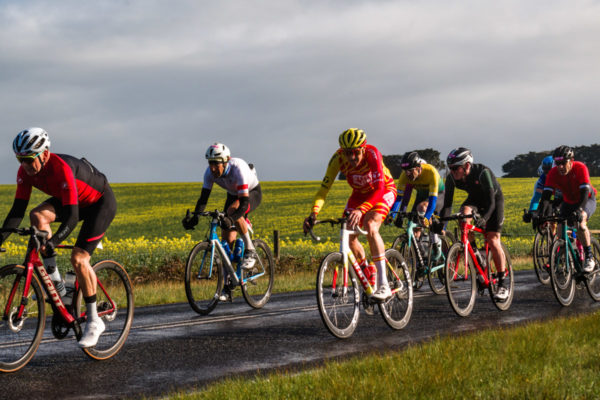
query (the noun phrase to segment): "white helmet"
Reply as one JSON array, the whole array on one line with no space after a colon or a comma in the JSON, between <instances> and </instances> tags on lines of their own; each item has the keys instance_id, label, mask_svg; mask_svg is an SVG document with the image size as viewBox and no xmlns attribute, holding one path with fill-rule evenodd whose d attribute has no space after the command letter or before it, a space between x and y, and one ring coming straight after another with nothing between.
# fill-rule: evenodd
<instances>
[{"instance_id":1,"label":"white helmet","mask_svg":"<svg viewBox=\"0 0 600 400\"><path fill-rule=\"evenodd\" d=\"M219 143L215 143L210 146L207 150L205 154L206 159L210 161L228 162L230 158L230 151L226 145Z\"/></svg>"},{"instance_id":2,"label":"white helmet","mask_svg":"<svg viewBox=\"0 0 600 400\"><path fill-rule=\"evenodd\" d=\"M44 129L37 127L31 127L20 132L15 138L13 142L13 150L17 156L26 156L40 153L46 150L50 147L50 142L48 134Z\"/></svg>"}]
</instances>

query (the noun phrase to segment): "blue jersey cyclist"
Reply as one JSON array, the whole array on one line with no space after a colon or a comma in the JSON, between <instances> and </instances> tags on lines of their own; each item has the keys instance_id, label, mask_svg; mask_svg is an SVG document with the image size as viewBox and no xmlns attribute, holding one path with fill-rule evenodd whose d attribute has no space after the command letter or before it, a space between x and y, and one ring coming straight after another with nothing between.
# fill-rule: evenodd
<instances>
[{"instance_id":1,"label":"blue jersey cyclist","mask_svg":"<svg viewBox=\"0 0 600 400\"><path fill-rule=\"evenodd\" d=\"M222 227L223 231L223 237L233 250L237 231L243 240L245 251L241 266L244 269L251 270L256 262L256 251L251 239L246 215L258 207L262 199L262 193L255 169L243 160L239 158L232 158L228 147L220 143L215 143L208 148L205 155L209 165L205 172L202 190L195 208L197 214L205 210L212 188L215 183L227 191L227 196L224 207L225 212L228 217L224 219ZM189 218L185 217L182 222L185 229L191 229L198 224L198 215L194 215ZM225 284L224 291L220 296L221 300L231 300L229 287Z\"/></svg>"},{"instance_id":2,"label":"blue jersey cyclist","mask_svg":"<svg viewBox=\"0 0 600 400\"><path fill-rule=\"evenodd\" d=\"M544 189L547 175L553 166L553 157L550 155L544 158L538 168L538 173L539 177L534 186L534 190L528 210L523 216L523 220L526 224L531 222L533 213L537 211ZM554 192L554 207L558 206L562 200L562 195L559 189Z\"/></svg>"}]
</instances>

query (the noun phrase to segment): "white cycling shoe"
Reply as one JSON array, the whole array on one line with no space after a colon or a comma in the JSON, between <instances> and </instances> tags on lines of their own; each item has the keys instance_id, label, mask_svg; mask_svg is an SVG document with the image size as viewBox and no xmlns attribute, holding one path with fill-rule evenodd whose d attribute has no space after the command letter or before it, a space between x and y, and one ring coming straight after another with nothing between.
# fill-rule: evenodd
<instances>
[{"instance_id":1,"label":"white cycling shoe","mask_svg":"<svg viewBox=\"0 0 600 400\"><path fill-rule=\"evenodd\" d=\"M584 263L583 270L584 272L588 273L593 271L595 267L595 262L593 258L586 258Z\"/></svg>"},{"instance_id":2,"label":"white cycling shoe","mask_svg":"<svg viewBox=\"0 0 600 400\"><path fill-rule=\"evenodd\" d=\"M379 286L379 287L372 295L373 298L380 301L383 301L392 296L391 290L387 284L384 284Z\"/></svg>"},{"instance_id":3,"label":"white cycling shoe","mask_svg":"<svg viewBox=\"0 0 600 400\"><path fill-rule=\"evenodd\" d=\"M87 322L81 339L78 343L79 347L83 348L94 347L97 343L100 336L105 330L105 325L101 318L99 318Z\"/></svg>"}]
</instances>

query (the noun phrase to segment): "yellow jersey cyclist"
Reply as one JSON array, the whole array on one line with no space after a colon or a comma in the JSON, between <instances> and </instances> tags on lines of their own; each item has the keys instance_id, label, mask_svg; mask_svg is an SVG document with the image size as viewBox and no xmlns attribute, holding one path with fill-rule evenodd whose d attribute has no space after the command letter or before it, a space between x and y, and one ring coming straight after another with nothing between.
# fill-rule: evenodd
<instances>
[{"instance_id":1,"label":"yellow jersey cyclist","mask_svg":"<svg viewBox=\"0 0 600 400\"><path fill-rule=\"evenodd\" d=\"M228 147L220 143L215 143L208 148L205 155L209 165L205 171L202 190L195 208L196 214L205 210L214 182L227 191L227 195L224 207L225 212L229 218L225 218L221 227L223 231L222 237L226 240L233 251L237 231L244 242L244 256L241 267L248 270L253 268L256 261L256 252L250 236L246 216L260 205L262 198L261 187L255 169L243 160L239 158L232 158ZM191 229L198 224L197 214L183 219L182 224L185 229ZM225 285L219 300L225 301L231 299L229 286Z\"/></svg>"},{"instance_id":2,"label":"yellow jersey cyclist","mask_svg":"<svg viewBox=\"0 0 600 400\"><path fill-rule=\"evenodd\" d=\"M454 192L455 187L467 192L467 197L461 206L461 213L468 214L476 211L482 216L477 221L477 226L485 231L485 238L489 245L494 263L497 267L497 271L501 273L498 279L498 290L494 297L501 302L506 300L510 294L506 286L503 272L506 270L505 259L501 245L501 233L504 220L504 200L501 188L493 172L484 165L474 163L471 151L463 146L451 151L447 158L447 165L451 173L446 177L445 186L444 204L441 214L442 218L451 214ZM471 233L469 239L473 241Z\"/></svg>"},{"instance_id":3,"label":"yellow jersey cyclist","mask_svg":"<svg viewBox=\"0 0 600 400\"><path fill-rule=\"evenodd\" d=\"M348 183L353 188L352 193L347 202L344 213L349 212L348 221L349 230L361 225L367 232L367 238L371 252L372 258L377 270L377 285L373 297L381 302L391 296L386 274L385 245L379 233L380 226L388 214L396 196L396 188L392 177L389 171L385 166L381 154L377 148L366 143L367 136L363 130L352 128L343 132L339 137L339 143L340 147L331 158L320 188L316 194L311 214L305 219L303 227L306 233L311 227L323 205L328 192L333 184L340 171L344 174ZM366 267L366 254L356 235L351 235L349 245L358 262L362 267Z\"/></svg>"}]
</instances>

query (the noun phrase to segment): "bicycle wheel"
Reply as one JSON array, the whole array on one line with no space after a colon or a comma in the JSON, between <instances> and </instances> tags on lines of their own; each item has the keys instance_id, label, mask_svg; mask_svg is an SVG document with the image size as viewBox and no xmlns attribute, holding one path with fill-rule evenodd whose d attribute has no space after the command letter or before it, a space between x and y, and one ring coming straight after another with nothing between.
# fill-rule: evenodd
<instances>
[{"instance_id":1,"label":"bicycle wheel","mask_svg":"<svg viewBox=\"0 0 600 400\"><path fill-rule=\"evenodd\" d=\"M322 319L329 332L335 336L342 339L350 337L356 328L359 317L360 292L356 278L352 272L348 271L348 285L344 287L344 265L342 252L335 252L327 255L322 261L318 271L316 285L316 292L319 311Z\"/></svg>"},{"instance_id":2,"label":"bicycle wheel","mask_svg":"<svg viewBox=\"0 0 600 400\"><path fill-rule=\"evenodd\" d=\"M104 260L96 263L93 268L98 280L97 293L97 310L105 325L105 330L100 337L96 346L82 349L86 355L96 360L104 360L112 357L118 353L123 346L128 336L132 324L134 311L134 296L131 282L125 269L118 263L112 260ZM84 306L82 290L78 290L75 305L75 315L82 315Z\"/></svg>"},{"instance_id":3,"label":"bicycle wheel","mask_svg":"<svg viewBox=\"0 0 600 400\"><path fill-rule=\"evenodd\" d=\"M585 283L587 288L588 292L594 301L600 301L600 245L596 239L592 237L591 242L594 259L596 265L594 270L586 275Z\"/></svg>"},{"instance_id":4,"label":"bicycle wheel","mask_svg":"<svg viewBox=\"0 0 600 400\"><path fill-rule=\"evenodd\" d=\"M501 243L505 264L504 278L509 280L508 288L509 292L508 298L504 301L500 301L495 298L498 288L498 279L497 279L499 272L497 272L496 266L493 260L491 250L488 254L487 265L488 279L490 280L489 291L493 304L500 310L504 311L508 309L512 302L514 291L513 293L514 285L514 276L512 264L509 252L504 243Z\"/></svg>"},{"instance_id":5,"label":"bicycle wheel","mask_svg":"<svg viewBox=\"0 0 600 400\"><path fill-rule=\"evenodd\" d=\"M436 259L432 245L429 258L429 266L427 276L430 287L435 294L443 294L445 291L445 266L448 253L452 243L449 237L443 235L439 235L441 242L441 253Z\"/></svg>"},{"instance_id":6,"label":"bicycle wheel","mask_svg":"<svg viewBox=\"0 0 600 400\"><path fill-rule=\"evenodd\" d=\"M268 301L271 295L273 285L275 264L270 248L263 240L255 239L253 243L257 253L258 259L252 270L242 270L242 280L244 283L241 288L243 296L248 304L254 308L262 308Z\"/></svg>"},{"instance_id":7,"label":"bicycle wheel","mask_svg":"<svg viewBox=\"0 0 600 400\"><path fill-rule=\"evenodd\" d=\"M551 257L550 268L552 288L556 298L562 306L569 306L572 302L575 295L575 282L573 278L573 270L574 266L572 257L568 251L564 239L554 240L551 252ZM569 260L569 264L567 267L567 256Z\"/></svg>"},{"instance_id":8,"label":"bicycle wheel","mask_svg":"<svg viewBox=\"0 0 600 400\"><path fill-rule=\"evenodd\" d=\"M408 236L404 234L397 237L392 244L392 248L400 252L408 267L409 268L411 280L413 284L414 289L418 290L423 286L424 280L424 276L417 276L417 272L418 258L416 252L414 248L415 243L411 241L411 246L408 245Z\"/></svg>"},{"instance_id":9,"label":"bicycle wheel","mask_svg":"<svg viewBox=\"0 0 600 400\"><path fill-rule=\"evenodd\" d=\"M42 339L45 323L45 315L44 294L37 276L33 275L28 293L23 297L26 269L20 265L6 265L0 269L0 309L3 313L3 317L0 321L0 372L14 372L24 367L31 359L37 350ZM18 321L15 320L15 314L22 301L26 304L22 319ZM4 314L7 310L8 315Z\"/></svg>"},{"instance_id":10,"label":"bicycle wheel","mask_svg":"<svg viewBox=\"0 0 600 400\"><path fill-rule=\"evenodd\" d=\"M385 302L378 304L380 312L385 321L391 328L396 330L404 328L410 320L413 308L413 293L409 269L401 255L396 249L388 249L385 253L386 261L387 279L393 295L390 299Z\"/></svg>"},{"instance_id":11,"label":"bicycle wheel","mask_svg":"<svg viewBox=\"0 0 600 400\"><path fill-rule=\"evenodd\" d=\"M194 311L202 315L207 315L216 307L220 293L223 288L223 263L220 252L213 248L211 243L205 241L196 244L189 254L186 266L184 278L185 284L186 296L191 307Z\"/></svg>"},{"instance_id":12,"label":"bicycle wheel","mask_svg":"<svg viewBox=\"0 0 600 400\"><path fill-rule=\"evenodd\" d=\"M452 308L459 316L466 317L472 312L475 302L477 288L475 270L470 254L466 254L467 259L465 263L465 250L463 244L459 242L452 245L449 251L445 269L446 289L447 295Z\"/></svg>"},{"instance_id":13,"label":"bicycle wheel","mask_svg":"<svg viewBox=\"0 0 600 400\"><path fill-rule=\"evenodd\" d=\"M539 281L543 284L546 285L550 284L550 252L552 244L551 233L548 227L546 227L540 232L538 231L535 236L533 247L533 253L534 269Z\"/></svg>"}]
</instances>

